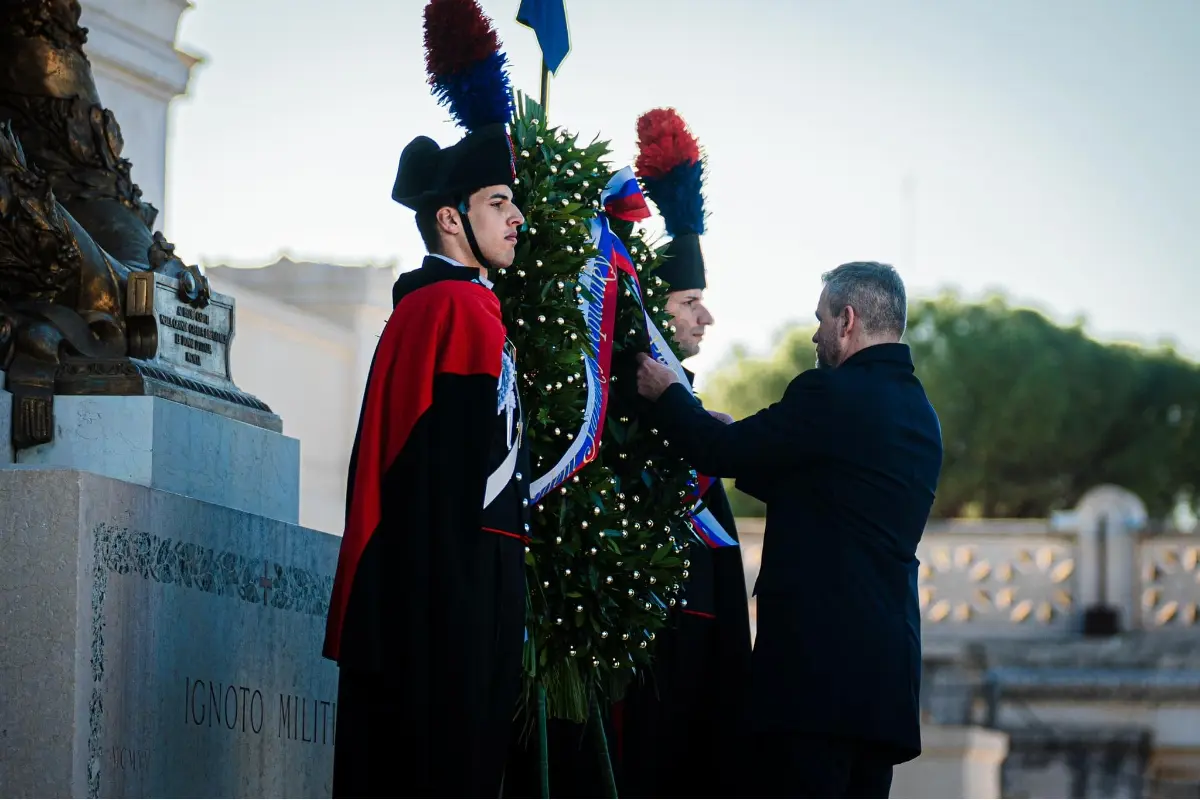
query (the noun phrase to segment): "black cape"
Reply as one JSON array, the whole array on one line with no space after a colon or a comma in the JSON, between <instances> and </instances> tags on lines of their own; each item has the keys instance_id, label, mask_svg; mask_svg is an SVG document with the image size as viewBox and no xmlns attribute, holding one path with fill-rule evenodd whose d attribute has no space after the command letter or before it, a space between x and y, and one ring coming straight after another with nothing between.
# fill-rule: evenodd
<instances>
[{"instance_id":1,"label":"black cape","mask_svg":"<svg viewBox=\"0 0 1200 800\"><path fill-rule=\"evenodd\" d=\"M497 797L519 688L525 613L524 543L528 534L527 454L522 441L514 353L507 343L498 300L475 271L429 256L421 268L401 276L393 292L395 309L381 336L370 371L350 465L346 524L330 606L324 654L340 665L333 796Z\"/></svg>"}]
</instances>

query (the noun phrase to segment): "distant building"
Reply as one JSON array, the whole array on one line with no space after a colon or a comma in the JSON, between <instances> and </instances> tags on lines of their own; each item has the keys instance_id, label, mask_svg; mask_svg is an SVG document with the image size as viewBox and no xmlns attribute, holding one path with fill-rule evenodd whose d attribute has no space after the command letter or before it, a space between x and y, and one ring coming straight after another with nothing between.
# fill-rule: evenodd
<instances>
[{"instance_id":1,"label":"distant building","mask_svg":"<svg viewBox=\"0 0 1200 800\"><path fill-rule=\"evenodd\" d=\"M340 535L343 529L347 470L364 389L376 342L392 310L391 288L397 274L394 266L347 266L293 262L285 258L260 268L207 267L204 271L216 291L236 298L236 325L231 352L231 369L236 385L265 401L282 419L285 434L301 440L300 524Z\"/></svg>"},{"instance_id":2,"label":"distant building","mask_svg":"<svg viewBox=\"0 0 1200 800\"><path fill-rule=\"evenodd\" d=\"M116 114L124 142L122 156L132 161L132 178L142 191L144 199L160 211L155 228L164 229L165 171L169 105L174 98L187 93L192 69L200 59L176 48L175 40L181 14L192 5L185 0L81 0L80 24L89 30L85 47L101 103Z\"/></svg>"}]
</instances>

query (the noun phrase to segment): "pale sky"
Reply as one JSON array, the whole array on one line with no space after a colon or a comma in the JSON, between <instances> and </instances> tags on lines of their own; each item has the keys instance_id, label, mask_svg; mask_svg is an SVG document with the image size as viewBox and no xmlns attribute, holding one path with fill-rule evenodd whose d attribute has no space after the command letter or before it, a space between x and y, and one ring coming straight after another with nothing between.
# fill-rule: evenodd
<instances>
[{"instance_id":1,"label":"pale sky","mask_svg":"<svg viewBox=\"0 0 1200 800\"><path fill-rule=\"evenodd\" d=\"M550 120L587 136L612 139L616 167L633 160L636 116L653 107L671 105L680 111L707 150L709 304L717 318L702 355L688 364L703 373L739 342L763 351L787 321L811 321L822 271L849 260L888 260L900 269L913 296L956 285L971 297L995 287L1064 321L1082 313L1097 336L1152 342L1167 337L1200 356L1200 0L608 0L567 0L573 48L551 87ZM389 197L400 150L419 133L449 145L461 135L429 93L424 74L421 0L198 0L181 24L180 47L204 58L189 93L173 107L168 165L167 233L189 260L246 265L268 263L281 255L346 264L400 262L402 270L416 266L423 251L411 217ZM516 88L537 94L540 57L534 34L513 21L520 0L481 0L500 31Z\"/></svg>"}]
</instances>

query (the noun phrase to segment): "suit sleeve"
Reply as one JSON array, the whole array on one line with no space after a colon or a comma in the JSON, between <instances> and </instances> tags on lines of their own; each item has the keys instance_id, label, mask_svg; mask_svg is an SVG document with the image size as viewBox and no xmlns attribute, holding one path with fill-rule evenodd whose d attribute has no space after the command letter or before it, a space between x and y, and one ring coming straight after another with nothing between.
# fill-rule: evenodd
<instances>
[{"instance_id":1,"label":"suit sleeve","mask_svg":"<svg viewBox=\"0 0 1200 800\"><path fill-rule=\"evenodd\" d=\"M716 477L740 477L793 466L810 457L827 452L829 435L827 376L815 370L809 370L792 380L782 400L741 421L725 424L711 417L699 402L680 384L671 385L654 406L656 419L685 458L699 472Z\"/></svg>"},{"instance_id":2,"label":"suit sleeve","mask_svg":"<svg viewBox=\"0 0 1200 800\"><path fill-rule=\"evenodd\" d=\"M761 502L766 503L770 494L771 488L774 483L770 474L762 471L747 472L736 479L735 488Z\"/></svg>"}]
</instances>

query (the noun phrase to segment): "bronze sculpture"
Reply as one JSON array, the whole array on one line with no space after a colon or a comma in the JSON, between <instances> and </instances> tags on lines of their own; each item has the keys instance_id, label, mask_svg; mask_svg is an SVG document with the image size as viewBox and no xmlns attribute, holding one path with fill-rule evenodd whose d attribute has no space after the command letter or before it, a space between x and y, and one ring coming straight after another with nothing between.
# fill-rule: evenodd
<instances>
[{"instance_id":1,"label":"bronze sculpture","mask_svg":"<svg viewBox=\"0 0 1200 800\"><path fill-rule=\"evenodd\" d=\"M124 144L115 116L101 106L84 47L87 31L79 25L79 0L0 0L0 369L6 370L6 387L14 396L12 435L15 450L51 441L53 434L53 394L155 394L212 410L279 431L279 420L264 403L236 388L229 376L228 347L233 325L232 301L213 293L198 267L183 264L165 238L151 229L157 214L130 178L130 162L120 156Z\"/></svg>"}]
</instances>

